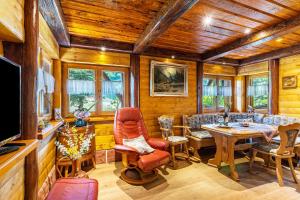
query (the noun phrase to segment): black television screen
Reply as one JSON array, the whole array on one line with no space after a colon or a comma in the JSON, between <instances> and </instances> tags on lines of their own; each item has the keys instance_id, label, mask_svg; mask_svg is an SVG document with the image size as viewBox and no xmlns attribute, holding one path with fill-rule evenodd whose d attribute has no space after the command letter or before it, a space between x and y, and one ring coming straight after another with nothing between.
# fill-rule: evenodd
<instances>
[{"instance_id":1,"label":"black television screen","mask_svg":"<svg viewBox=\"0 0 300 200\"><path fill-rule=\"evenodd\" d=\"M0 70L2 77L0 80L0 90L1 94L0 98L1 100L0 109L1 113L0 130L0 146L1 146L10 141L20 137L21 131L21 68L19 65L15 64L7 59L0 56Z\"/></svg>"}]
</instances>

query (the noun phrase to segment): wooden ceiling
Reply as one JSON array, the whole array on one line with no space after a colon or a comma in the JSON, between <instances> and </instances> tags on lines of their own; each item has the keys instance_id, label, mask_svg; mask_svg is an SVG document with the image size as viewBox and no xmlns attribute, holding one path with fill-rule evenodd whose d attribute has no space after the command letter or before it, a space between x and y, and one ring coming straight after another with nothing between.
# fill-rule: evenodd
<instances>
[{"instance_id":1,"label":"wooden ceiling","mask_svg":"<svg viewBox=\"0 0 300 200\"><path fill-rule=\"evenodd\" d=\"M300 21L290 21L300 16L300 0L193 0L187 1L172 0L60 0L62 9L68 30L70 35L123 42L134 44L140 41L142 36L149 37L153 31L157 31L157 27L166 30L160 31L152 41L146 41L149 46L189 53L195 53L200 55L204 55L205 59L224 57L232 59L244 59L274 51L283 48L299 44L300 40ZM178 2L188 2L186 8L182 10L177 10ZM209 17L211 21L210 25L205 25L203 21ZM287 24L290 31L286 31L282 26ZM266 29L267 37L262 39L262 35ZM231 49L223 49L231 45L235 47ZM161 12L162 9L170 9L165 12ZM144 32L150 28L148 35ZM248 29L251 33L244 33ZM274 30L269 28L275 26ZM162 15L158 18L157 19L157 15ZM169 23L166 27L165 22Z\"/></svg>"}]
</instances>

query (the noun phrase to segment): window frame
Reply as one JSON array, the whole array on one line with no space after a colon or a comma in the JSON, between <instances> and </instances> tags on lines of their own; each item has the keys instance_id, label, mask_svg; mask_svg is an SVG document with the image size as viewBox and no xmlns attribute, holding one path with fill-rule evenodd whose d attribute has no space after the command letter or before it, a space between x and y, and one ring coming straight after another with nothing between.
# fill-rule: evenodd
<instances>
[{"instance_id":1,"label":"window frame","mask_svg":"<svg viewBox=\"0 0 300 200\"><path fill-rule=\"evenodd\" d=\"M253 106L253 98L255 97L248 96L248 86L251 85L252 81L253 78L257 78L266 77L268 78L268 87L269 89L270 80L269 73L267 72L263 73L261 73L252 75L248 75L246 81L247 86L246 87L246 96L247 94L246 101L246 106L251 105L249 106ZM268 89L268 99L267 108L263 109L255 109L254 107L255 111L255 112L260 113L267 114L269 110L269 104L270 92Z\"/></svg>"},{"instance_id":2,"label":"window frame","mask_svg":"<svg viewBox=\"0 0 300 200\"><path fill-rule=\"evenodd\" d=\"M102 72L104 71L108 71L123 72L124 74L124 106L129 106L129 68L125 67L110 66L98 65L94 65L75 63L62 63L62 68L63 66L62 73L62 113L64 117L73 117L73 115L69 110L69 96L67 93L67 82L69 75L69 69L73 68L76 69L90 69L95 70L95 93L96 107L95 112L91 112L91 117L106 116L113 116L115 112L116 111L102 111Z\"/></svg>"},{"instance_id":3,"label":"window frame","mask_svg":"<svg viewBox=\"0 0 300 200\"><path fill-rule=\"evenodd\" d=\"M231 82L232 95L231 98L231 111L233 111L234 99L234 91L235 93L234 86L234 77L230 76L225 76L213 75L209 75L205 74L203 77L203 79L206 78L211 78L216 80L216 85L217 95L215 99L215 108L209 109L202 106L203 107L203 113L209 113L220 112L224 112L224 107L219 107L218 103L219 101L219 80L230 80ZM203 106L203 93L202 95L202 104ZM203 82L202 83L203 85Z\"/></svg>"}]
</instances>

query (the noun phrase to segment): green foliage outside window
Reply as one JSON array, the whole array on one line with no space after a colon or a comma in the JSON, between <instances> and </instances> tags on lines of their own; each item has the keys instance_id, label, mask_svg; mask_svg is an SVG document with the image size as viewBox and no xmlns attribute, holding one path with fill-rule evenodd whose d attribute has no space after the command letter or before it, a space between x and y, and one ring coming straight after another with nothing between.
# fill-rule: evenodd
<instances>
[{"instance_id":1,"label":"green foliage outside window","mask_svg":"<svg viewBox=\"0 0 300 200\"><path fill-rule=\"evenodd\" d=\"M267 109L268 107L268 92L264 95L254 95L252 99L253 99L252 106L256 109ZM263 77L259 77L255 78L252 79L252 85L257 86L268 85L268 81L269 81L267 76Z\"/></svg>"}]
</instances>

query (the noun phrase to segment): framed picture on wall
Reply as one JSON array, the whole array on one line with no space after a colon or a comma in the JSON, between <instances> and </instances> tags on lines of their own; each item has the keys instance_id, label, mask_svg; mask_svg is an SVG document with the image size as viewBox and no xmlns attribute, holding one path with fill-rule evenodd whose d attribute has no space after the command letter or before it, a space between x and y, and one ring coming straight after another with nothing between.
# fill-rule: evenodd
<instances>
[{"instance_id":1,"label":"framed picture on wall","mask_svg":"<svg viewBox=\"0 0 300 200\"><path fill-rule=\"evenodd\" d=\"M282 78L282 88L285 89L292 89L297 88L297 76L293 75L295 76L286 76Z\"/></svg>"},{"instance_id":2,"label":"framed picture on wall","mask_svg":"<svg viewBox=\"0 0 300 200\"><path fill-rule=\"evenodd\" d=\"M170 63L167 63L155 61L151 61L150 72L150 96L188 96L188 68L186 65Z\"/></svg>"}]
</instances>

